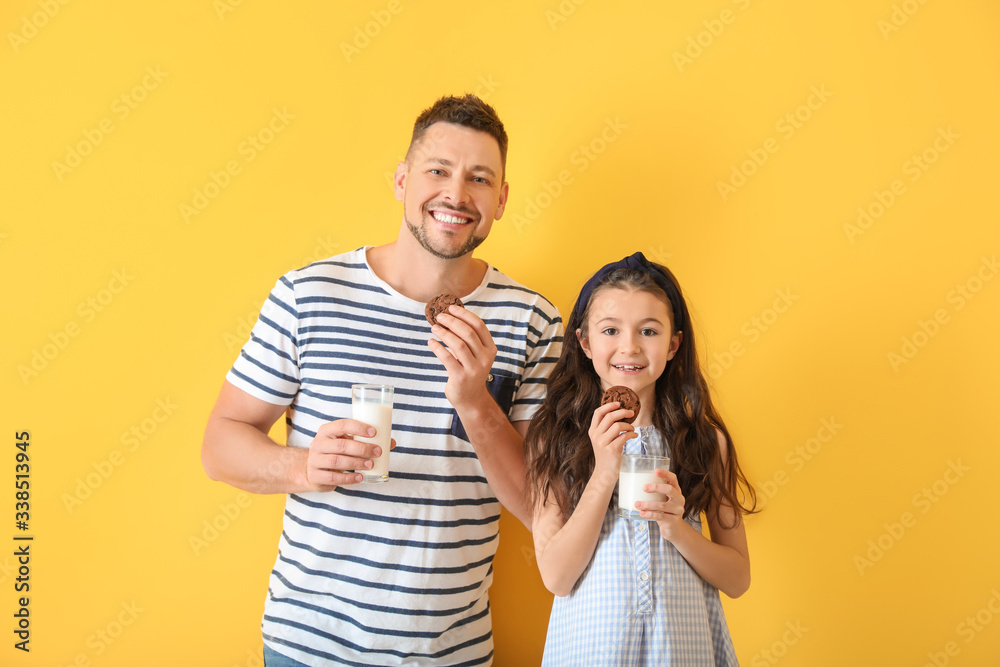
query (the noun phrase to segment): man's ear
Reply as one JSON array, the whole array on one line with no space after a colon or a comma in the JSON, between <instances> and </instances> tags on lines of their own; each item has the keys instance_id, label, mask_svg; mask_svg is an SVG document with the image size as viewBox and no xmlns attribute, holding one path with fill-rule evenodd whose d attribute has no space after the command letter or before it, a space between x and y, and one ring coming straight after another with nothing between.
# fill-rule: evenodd
<instances>
[{"instance_id":1,"label":"man's ear","mask_svg":"<svg viewBox=\"0 0 1000 667\"><path fill-rule=\"evenodd\" d=\"M501 187L499 202L494 217L495 220L499 220L504 213L509 194L509 187L507 182L504 182Z\"/></svg>"},{"instance_id":2,"label":"man's ear","mask_svg":"<svg viewBox=\"0 0 1000 667\"><path fill-rule=\"evenodd\" d=\"M407 166L406 162L398 162L396 170L393 179L395 197L398 201L402 202L404 198L405 188L405 184L407 173Z\"/></svg>"}]
</instances>

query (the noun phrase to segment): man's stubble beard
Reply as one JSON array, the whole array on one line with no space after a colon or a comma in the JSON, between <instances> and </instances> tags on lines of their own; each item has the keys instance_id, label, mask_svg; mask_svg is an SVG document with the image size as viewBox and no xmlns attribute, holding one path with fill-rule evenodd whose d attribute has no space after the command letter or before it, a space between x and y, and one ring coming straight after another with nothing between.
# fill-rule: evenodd
<instances>
[{"instance_id":1,"label":"man's stubble beard","mask_svg":"<svg viewBox=\"0 0 1000 667\"><path fill-rule=\"evenodd\" d=\"M486 240L486 236L479 237L474 234L468 238L466 242L456 250L448 252L434 246L429 235L426 231L426 227L418 226L411 222L408 217L403 216L410 232L422 247L435 257L442 259L456 259L472 252Z\"/></svg>"}]
</instances>

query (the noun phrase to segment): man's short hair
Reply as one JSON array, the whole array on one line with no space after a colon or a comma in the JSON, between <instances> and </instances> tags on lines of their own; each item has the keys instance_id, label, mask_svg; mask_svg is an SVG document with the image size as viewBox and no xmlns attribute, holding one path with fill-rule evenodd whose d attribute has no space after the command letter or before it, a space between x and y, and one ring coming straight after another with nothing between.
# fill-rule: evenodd
<instances>
[{"instance_id":1,"label":"man's short hair","mask_svg":"<svg viewBox=\"0 0 1000 667\"><path fill-rule=\"evenodd\" d=\"M494 108L475 95L469 94L462 97L446 96L441 98L419 115L415 122L411 139L406 158L409 162L411 152L430 126L438 122L446 122L484 132L490 135L498 142L501 158L502 168L505 173L508 138L502 122Z\"/></svg>"}]
</instances>

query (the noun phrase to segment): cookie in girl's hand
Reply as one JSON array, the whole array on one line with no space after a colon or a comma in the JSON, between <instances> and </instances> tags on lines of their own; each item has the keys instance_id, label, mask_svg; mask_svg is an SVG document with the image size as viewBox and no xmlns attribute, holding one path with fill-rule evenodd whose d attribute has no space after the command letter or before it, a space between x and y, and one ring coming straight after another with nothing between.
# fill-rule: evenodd
<instances>
[{"instance_id":1,"label":"cookie in girl's hand","mask_svg":"<svg viewBox=\"0 0 1000 667\"><path fill-rule=\"evenodd\" d=\"M631 424L635 420L639 413L641 406L639 399L636 393L628 387L620 385L609 387L603 394L601 406L611 402L619 402L622 409L633 410L633 416L621 419L623 422Z\"/></svg>"},{"instance_id":2,"label":"cookie in girl's hand","mask_svg":"<svg viewBox=\"0 0 1000 667\"><path fill-rule=\"evenodd\" d=\"M425 308L425 315L428 321L432 326L437 323L437 315L443 312L447 312L449 307L452 305L464 306L461 300L455 295L445 293L437 296L428 302Z\"/></svg>"}]
</instances>

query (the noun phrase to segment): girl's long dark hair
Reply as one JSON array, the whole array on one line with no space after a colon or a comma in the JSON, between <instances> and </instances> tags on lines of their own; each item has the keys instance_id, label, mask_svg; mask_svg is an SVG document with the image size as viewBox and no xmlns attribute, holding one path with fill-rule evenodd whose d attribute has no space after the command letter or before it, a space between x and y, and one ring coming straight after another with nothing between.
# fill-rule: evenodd
<instances>
[{"instance_id":1,"label":"girl's long dark hair","mask_svg":"<svg viewBox=\"0 0 1000 667\"><path fill-rule=\"evenodd\" d=\"M685 500L685 517L696 517L705 512L720 521L720 508L725 505L735 509L737 525L742 515L756 512L756 494L740 468L731 436L712 402L708 386L699 367L690 315L676 279L668 269L658 265L676 288L681 313L674 313L666 293L647 272L624 268L614 270L594 289L581 315L576 308L568 320L562 352L548 380L546 397L530 423L525 440L532 505L551 497L567 519L572 514L595 468L595 457L588 433L594 411L600 404L602 393L600 379L576 338L578 328L584 338L588 335L586 324L594 296L604 289L642 290L655 294L665 302L670 310L672 323L681 322L682 339L678 351L656 383L653 422L669 444L672 471L676 474ZM725 438L726 462L720 453L719 432Z\"/></svg>"}]
</instances>

